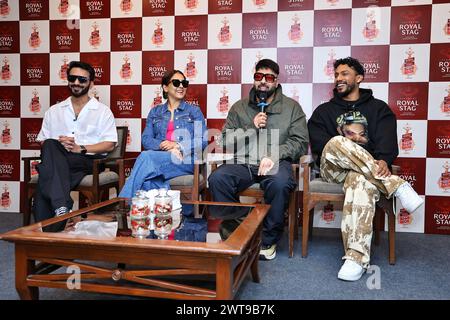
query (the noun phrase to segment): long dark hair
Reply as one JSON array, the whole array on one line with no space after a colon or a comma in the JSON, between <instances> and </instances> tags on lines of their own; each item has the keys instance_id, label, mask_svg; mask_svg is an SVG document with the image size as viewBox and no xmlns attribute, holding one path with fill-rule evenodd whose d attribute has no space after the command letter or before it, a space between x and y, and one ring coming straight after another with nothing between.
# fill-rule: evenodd
<instances>
[{"instance_id":1,"label":"long dark hair","mask_svg":"<svg viewBox=\"0 0 450 320\"><path fill-rule=\"evenodd\" d=\"M171 78L177 73L182 75L185 80L186 78L183 72L179 70L174 70L166 72L162 78L161 82L161 86L163 93L163 98L166 99L168 98L168 94L165 92L163 87L164 85L168 86L170 83Z\"/></svg>"}]
</instances>

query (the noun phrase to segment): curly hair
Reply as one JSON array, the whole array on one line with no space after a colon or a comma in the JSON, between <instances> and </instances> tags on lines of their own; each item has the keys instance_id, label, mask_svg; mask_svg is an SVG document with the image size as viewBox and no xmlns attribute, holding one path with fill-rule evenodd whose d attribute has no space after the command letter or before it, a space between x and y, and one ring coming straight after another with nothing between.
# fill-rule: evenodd
<instances>
[{"instance_id":1,"label":"curly hair","mask_svg":"<svg viewBox=\"0 0 450 320\"><path fill-rule=\"evenodd\" d=\"M365 72L364 68L360 62L356 59L352 57L347 57L345 58L339 59L334 62L334 69L338 69L336 68L341 65L346 65L355 70L358 75L360 75L364 76Z\"/></svg>"}]
</instances>

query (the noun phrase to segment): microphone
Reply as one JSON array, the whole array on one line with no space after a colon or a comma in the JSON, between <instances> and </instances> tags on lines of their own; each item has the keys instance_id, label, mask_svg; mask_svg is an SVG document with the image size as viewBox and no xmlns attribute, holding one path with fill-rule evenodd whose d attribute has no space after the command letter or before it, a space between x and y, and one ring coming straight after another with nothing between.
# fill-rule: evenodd
<instances>
[{"instance_id":1,"label":"microphone","mask_svg":"<svg viewBox=\"0 0 450 320\"><path fill-rule=\"evenodd\" d=\"M267 101L266 103L267 95L267 91L263 91L257 90L256 93L256 95L260 102L256 105L260 108L260 112L265 112L265 107L269 106L268 105Z\"/></svg>"},{"instance_id":2,"label":"microphone","mask_svg":"<svg viewBox=\"0 0 450 320\"><path fill-rule=\"evenodd\" d=\"M265 109L268 105L267 101L266 103L267 95L268 97L267 91L263 91L257 90L256 93L257 98L259 99L259 104L258 102L257 107L261 108L260 109L260 113L261 112L265 113ZM260 126L259 130L263 129Z\"/></svg>"}]
</instances>

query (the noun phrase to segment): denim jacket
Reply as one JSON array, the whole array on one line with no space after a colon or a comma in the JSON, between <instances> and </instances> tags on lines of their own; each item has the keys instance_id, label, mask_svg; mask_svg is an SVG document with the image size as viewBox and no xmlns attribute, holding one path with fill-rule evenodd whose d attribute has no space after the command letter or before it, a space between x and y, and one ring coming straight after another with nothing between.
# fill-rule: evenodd
<instances>
[{"instance_id":1,"label":"denim jacket","mask_svg":"<svg viewBox=\"0 0 450 320\"><path fill-rule=\"evenodd\" d=\"M175 141L181 146L181 150L184 156L195 154L199 154L208 144L207 130L204 117L199 107L187 103L183 100L174 112L174 125L175 129L174 133ZM166 139L167 129L171 114L168 108L168 101L151 109L148 115L145 129L142 136L142 143L145 150L160 150L159 144Z\"/></svg>"}]
</instances>

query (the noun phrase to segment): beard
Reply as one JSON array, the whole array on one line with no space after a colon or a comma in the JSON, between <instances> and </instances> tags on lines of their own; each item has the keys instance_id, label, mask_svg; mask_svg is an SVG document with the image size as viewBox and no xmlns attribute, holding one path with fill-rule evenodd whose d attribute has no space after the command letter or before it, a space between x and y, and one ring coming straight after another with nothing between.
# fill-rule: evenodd
<instances>
[{"instance_id":1,"label":"beard","mask_svg":"<svg viewBox=\"0 0 450 320\"><path fill-rule=\"evenodd\" d=\"M341 83L337 83L335 86L336 92L338 96L338 97L343 98L347 96L353 91L356 86L354 82L349 84L345 82L346 86L346 90L341 92L338 90L337 86L340 84L342 84L342 81Z\"/></svg>"},{"instance_id":2,"label":"beard","mask_svg":"<svg viewBox=\"0 0 450 320\"><path fill-rule=\"evenodd\" d=\"M259 97L260 97L262 91L263 93L264 91L263 96L265 92L266 98L266 99L272 96L275 92L276 91L276 87L269 90L262 90L258 89L261 87L257 87L259 88L256 88L256 96Z\"/></svg>"},{"instance_id":3,"label":"beard","mask_svg":"<svg viewBox=\"0 0 450 320\"><path fill-rule=\"evenodd\" d=\"M70 91L72 95L73 96L77 98L78 98L85 95L89 92L90 88L90 86L88 85L85 87L78 86L72 85L74 86L69 86ZM76 88L82 88L82 90L80 91L75 91L74 89Z\"/></svg>"}]
</instances>

